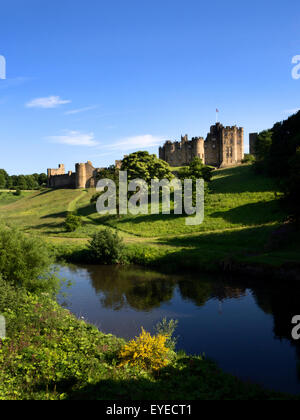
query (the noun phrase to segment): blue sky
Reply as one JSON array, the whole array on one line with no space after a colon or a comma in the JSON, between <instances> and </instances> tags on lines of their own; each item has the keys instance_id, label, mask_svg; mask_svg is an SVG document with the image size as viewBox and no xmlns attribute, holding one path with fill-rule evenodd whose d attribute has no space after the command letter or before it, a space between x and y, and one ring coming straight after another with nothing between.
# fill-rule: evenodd
<instances>
[{"instance_id":1,"label":"blue sky","mask_svg":"<svg viewBox=\"0 0 300 420\"><path fill-rule=\"evenodd\" d=\"M73 170L75 163L90 160L98 167L109 165L126 154L140 149L158 153L158 145L168 138L174 140L187 133L191 136L205 136L216 119L216 108L220 109L219 118L224 125L236 125L245 127L245 140L247 152L248 133L270 127L299 108L300 81L292 78L292 57L300 54L300 0L228 1L172 0L54 0L50 1L30 0L11 0L1 4L0 55L5 57L7 65L6 80L0 80L0 138L1 146L0 165L11 174L40 172L64 162L68 170Z\"/></svg>"}]
</instances>

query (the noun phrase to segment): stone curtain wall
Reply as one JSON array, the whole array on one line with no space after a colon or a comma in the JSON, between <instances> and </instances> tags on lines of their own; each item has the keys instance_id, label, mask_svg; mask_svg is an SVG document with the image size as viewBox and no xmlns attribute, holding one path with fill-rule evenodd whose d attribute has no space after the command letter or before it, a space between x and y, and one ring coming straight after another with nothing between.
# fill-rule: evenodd
<instances>
[{"instance_id":1,"label":"stone curtain wall","mask_svg":"<svg viewBox=\"0 0 300 420\"><path fill-rule=\"evenodd\" d=\"M86 163L80 163L76 164L75 168L76 168L75 172L68 172L68 174L65 174L65 168L63 164L60 164L58 169L48 169L48 187L51 188L78 188L76 189L92 188L96 186L96 177L99 169L94 168L91 162L89 161Z\"/></svg>"}]
</instances>

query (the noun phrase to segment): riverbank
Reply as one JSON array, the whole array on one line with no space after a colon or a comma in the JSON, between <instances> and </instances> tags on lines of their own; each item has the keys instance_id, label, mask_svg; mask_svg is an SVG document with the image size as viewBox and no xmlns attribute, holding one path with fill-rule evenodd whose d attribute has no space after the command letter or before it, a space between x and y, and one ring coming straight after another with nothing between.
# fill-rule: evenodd
<instances>
[{"instance_id":1,"label":"riverbank","mask_svg":"<svg viewBox=\"0 0 300 420\"><path fill-rule=\"evenodd\" d=\"M229 252L224 234L216 234L214 239L212 235L199 237L184 236L172 239L178 246L168 246L163 239L159 245L154 243L147 245L143 243L125 242L126 247L124 264L138 265L155 269L169 273L192 273L196 271L205 273L237 275L245 275L249 278L267 281L300 281L300 273L299 252L297 248L297 238L294 243L291 237L287 249L265 250L261 252L254 252L251 248L251 235L248 230L241 232L231 232L232 236L240 237L244 235L244 242L248 242L249 250L240 250L237 244L235 252L232 240ZM87 242L69 241L60 242L48 240L48 244L57 261L76 264L92 264L96 262L90 260ZM256 242L258 236L255 231L253 237ZM208 244L217 245L211 249ZM168 238L168 242L173 241Z\"/></svg>"},{"instance_id":2,"label":"riverbank","mask_svg":"<svg viewBox=\"0 0 300 420\"><path fill-rule=\"evenodd\" d=\"M224 373L212 361L200 356L188 356L181 352L176 354L171 364L157 372L142 370L129 366L119 367L119 352L125 341L110 334L103 334L95 327L75 318L71 313L59 306L46 292L39 296L31 294L21 289L15 289L7 284L1 284L0 312L5 315L7 322L7 337L0 345L0 399L9 400L43 399L132 400L259 400L277 399L294 400L298 397L266 390L259 386L243 382L231 375Z\"/></svg>"}]
</instances>

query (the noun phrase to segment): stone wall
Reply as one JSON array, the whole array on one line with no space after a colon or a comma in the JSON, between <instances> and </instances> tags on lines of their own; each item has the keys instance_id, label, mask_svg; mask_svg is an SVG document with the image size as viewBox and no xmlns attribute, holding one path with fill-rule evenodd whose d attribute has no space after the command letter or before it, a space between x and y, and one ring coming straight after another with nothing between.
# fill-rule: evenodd
<instances>
[{"instance_id":1,"label":"stone wall","mask_svg":"<svg viewBox=\"0 0 300 420\"><path fill-rule=\"evenodd\" d=\"M48 187L51 188L75 188L76 186L76 174L71 172L67 173L69 174L56 175L52 175L49 179L48 177Z\"/></svg>"},{"instance_id":2,"label":"stone wall","mask_svg":"<svg viewBox=\"0 0 300 420\"><path fill-rule=\"evenodd\" d=\"M231 127L225 127L219 123L212 125L205 141L202 137L196 137L189 141L187 135L181 138L181 142L175 142L167 141L159 150L159 157L167 162L172 166L182 166L187 165L196 157L200 157L205 164L217 167L226 167L236 165L241 163L244 157L244 129L235 126Z\"/></svg>"},{"instance_id":3,"label":"stone wall","mask_svg":"<svg viewBox=\"0 0 300 420\"><path fill-rule=\"evenodd\" d=\"M166 161L173 167L180 166L188 165L195 157L199 157L204 161L205 158L204 153L204 139L200 137L196 137L189 141L187 135L181 137L181 142L176 142L166 141L163 147L159 147L159 158Z\"/></svg>"},{"instance_id":4,"label":"stone wall","mask_svg":"<svg viewBox=\"0 0 300 420\"><path fill-rule=\"evenodd\" d=\"M65 174L65 169L64 165L60 164L58 169L47 169L48 177L48 188L78 188L76 189L85 188L95 188L97 176L99 169L93 167L92 163L89 161L86 163L77 163L75 166L76 169L75 172L68 172L68 174Z\"/></svg>"}]
</instances>

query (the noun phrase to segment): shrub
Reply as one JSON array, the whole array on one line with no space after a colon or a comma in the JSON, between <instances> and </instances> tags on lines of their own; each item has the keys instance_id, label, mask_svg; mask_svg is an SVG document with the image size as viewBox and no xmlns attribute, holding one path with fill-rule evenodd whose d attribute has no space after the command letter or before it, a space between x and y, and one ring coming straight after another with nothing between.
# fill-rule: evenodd
<instances>
[{"instance_id":1,"label":"shrub","mask_svg":"<svg viewBox=\"0 0 300 420\"><path fill-rule=\"evenodd\" d=\"M4 227L0 227L0 273L5 280L17 286L22 286L31 291L43 290L48 291L56 291L58 287L59 282L53 273L51 268L53 261L48 249L43 241L34 237L28 237L17 230Z\"/></svg>"},{"instance_id":2,"label":"shrub","mask_svg":"<svg viewBox=\"0 0 300 420\"><path fill-rule=\"evenodd\" d=\"M173 337L176 328L177 328L178 324L178 320L170 319L168 322L166 318L163 318L162 321L158 322L155 327L155 331L159 334L163 335L167 337L165 345L171 350L174 351L177 343L178 337Z\"/></svg>"},{"instance_id":3,"label":"shrub","mask_svg":"<svg viewBox=\"0 0 300 420\"><path fill-rule=\"evenodd\" d=\"M148 183L150 183L152 179L166 179L170 180L174 178L174 176L168 163L160 159L154 154L150 154L146 151L139 151L128 155L123 159L122 164L121 171L127 171L129 180L138 178L142 179Z\"/></svg>"},{"instance_id":4,"label":"shrub","mask_svg":"<svg viewBox=\"0 0 300 420\"><path fill-rule=\"evenodd\" d=\"M203 178L205 182L210 182L212 178L214 169L214 167L210 166L204 165L201 159L197 157L196 156L192 162L191 162L189 166L181 168L179 171L178 176L181 179L192 179L194 180Z\"/></svg>"},{"instance_id":5,"label":"shrub","mask_svg":"<svg viewBox=\"0 0 300 420\"><path fill-rule=\"evenodd\" d=\"M21 189L19 188L17 188L14 194L17 196L20 196L21 194Z\"/></svg>"},{"instance_id":6,"label":"shrub","mask_svg":"<svg viewBox=\"0 0 300 420\"><path fill-rule=\"evenodd\" d=\"M243 164L249 164L255 162L255 156L251 154L246 154L245 153L244 158L242 161Z\"/></svg>"},{"instance_id":7,"label":"shrub","mask_svg":"<svg viewBox=\"0 0 300 420\"><path fill-rule=\"evenodd\" d=\"M131 365L146 370L157 370L168 365L169 361L168 357L169 353L169 350L166 345L167 336L160 334L152 337L151 335L142 328L142 332L140 336L131 341L122 348L119 355L121 360L120 366Z\"/></svg>"},{"instance_id":8,"label":"shrub","mask_svg":"<svg viewBox=\"0 0 300 420\"><path fill-rule=\"evenodd\" d=\"M98 232L93 235L88 247L90 253L90 257L92 261L102 264L118 264L123 262L125 257L125 250L122 238L120 238L117 232L113 233L110 229L106 229Z\"/></svg>"},{"instance_id":9,"label":"shrub","mask_svg":"<svg viewBox=\"0 0 300 420\"><path fill-rule=\"evenodd\" d=\"M67 232L73 232L77 230L78 228L82 226L82 221L81 217L76 215L72 213L68 213L67 217L66 217L64 225Z\"/></svg>"}]
</instances>

